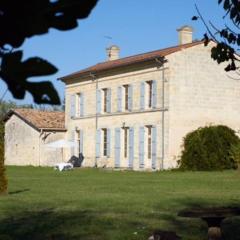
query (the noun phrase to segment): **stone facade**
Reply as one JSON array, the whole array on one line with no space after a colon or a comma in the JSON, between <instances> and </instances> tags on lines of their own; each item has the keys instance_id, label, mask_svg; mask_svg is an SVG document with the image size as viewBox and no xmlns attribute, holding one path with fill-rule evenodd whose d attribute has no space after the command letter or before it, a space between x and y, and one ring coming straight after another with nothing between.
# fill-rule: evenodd
<instances>
[{"instance_id":1,"label":"stone facade","mask_svg":"<svg viewBox=\"0 0 240 240\"><path fill-rule=\"evenodd\" d=\"M238 81L228 77L223 65L219 65L211 59L210 52L213 42L206 47L201 42L191 47L181 49L165 56L166 62L162 65L155 61L148 64L130 64L124 67L114 68L94 74L82 75L63 80L66 84L66 109L65 116L69 139L81 139L81 147L74 149L76 156L81 150L84 157L83 166L90 167L95 165L99 167L122 168L130 168L136 170L153 170L173 168L177 166L177 160L180 154L184 136L189 132L203 126L211 124L222 124L227 125L237 131L239 130L240 108L240 99L238 95L240 90L240 85ZM156 81L156 103L154 107L141 109L141 84L152 80ZM118 110L118 87L131 84L132 90L132 110ZM110 112L97 113L98 107L97 94L100 89L103 94L103 89L111 89ZM109 137L108 142L109 152L104 154L104 142L103 133L105 129L109 130ZM78 97L73 100L72 95L84 94L82 116L77 112L81 105ZM144 143L140 143L141 133L140 128L144 128ZM150 145L147 134L149 126L152 128ZM128 138L124 139L124 128L128 128ZM74 101L75 110L74 117L70 112ZM133 137L129 135L130 128L133 132ZM129 146L131 137L134 146ZM76 137L78 133L82 132L82 137ZM149 100L145 91L145 101ZM152 134L155 127L156 138ZM120 129L120 138L118 134L116 129ZM124 157L125 151L127 147L127 157ZM98 133L101 132L100 143ZM151 148L149 156L149 145ZM129 159L131 153L133 158Z\"/></svg>"},{"instance_id":2,"label":"stone facade","mask_svg":"<svg viewBox=\"0 0 240 240\"><path fill-rule=\"evenodd\" d=\"M51 149L46 147L45 145L50 142L65 138L65 131L61 130L39 129L33 125L28 123L25 119L21 118L15 114L11 114L11 116L6 120L5 125L5 165L18 165L23 166L27 165L38 166L52 166L56 163L62 162L62 154L61 149Z\"/></svg>"}]
</instances>

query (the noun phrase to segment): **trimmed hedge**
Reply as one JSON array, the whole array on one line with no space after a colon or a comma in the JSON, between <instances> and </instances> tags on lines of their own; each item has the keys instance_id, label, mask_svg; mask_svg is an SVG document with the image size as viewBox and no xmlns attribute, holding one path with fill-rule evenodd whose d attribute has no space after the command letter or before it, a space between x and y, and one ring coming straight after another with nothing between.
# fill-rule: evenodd
<instances>
[{"instance_id":1,"label":"trimmed hedge","mask_svg":"<svg viewBox=\"0 0 240 240\"><path fill-rule=\"evenodd\" d=\"M183 149L179 163L180 169L187 170L212 170L233 169L237 169L237 160L232 153L232 149L239 145L240 139L235 134L234 130L226 126L219 125L217 126L208 126L200 128L192 132L188 133L184 139Z\"/></svg>"}]
</instances>

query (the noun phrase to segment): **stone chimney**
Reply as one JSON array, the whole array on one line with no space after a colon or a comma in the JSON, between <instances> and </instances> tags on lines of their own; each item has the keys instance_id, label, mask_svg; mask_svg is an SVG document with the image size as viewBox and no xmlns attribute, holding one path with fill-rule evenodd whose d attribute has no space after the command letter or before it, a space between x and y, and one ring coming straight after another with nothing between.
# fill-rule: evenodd
<instances>
[{"instance_id":1,"label":"stone chimney","mask_svg":"<svg viewBox=\"0 0 240 240\"><path fill-rule=\"evenodd\" d=\"M114 45L110 46L110 47L106 49L107 53L107 60L109 61L119 59L119 54L120 48L118 46Z\"/></svg>"},{"instance_id":2,"label":"stone chimney","mask_svg":"<svg viewBox=\"0 0 240 240\"><path fill-rule=\"evenodd\" d=\"M186 25L182 27L178 29L177 29L179 36L179 45L190 43L192 43L193 36L192 38L193 30L193 28L189 26Z\"/></svg>"}]
</instances>

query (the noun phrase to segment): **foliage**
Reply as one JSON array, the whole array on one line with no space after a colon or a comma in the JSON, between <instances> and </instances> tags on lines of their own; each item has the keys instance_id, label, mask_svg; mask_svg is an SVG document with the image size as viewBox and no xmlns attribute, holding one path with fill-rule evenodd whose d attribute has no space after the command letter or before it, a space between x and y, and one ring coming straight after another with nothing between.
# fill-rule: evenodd
<instances>
[{"instance_id":1,"label":"foliage","mask_svg":"<svg viewBox=\"0 0 240 240\"><path fill-rule=\"evenodd\" d=\"M1 118L0 121L0 195L2 194L6 194L7 192L7 178L5 173L4 158L4 123Z\"/></svg>"},{"instance_id":2,"label":"foliage","mask_svg":"<svg viewBox=\"0 0 240 240\"><path fill-rule=\"evenodd\" d=\"M222 6L226 13L223 17L223 19L225 22L224 27L217 27L210 21L208 25L202 16L197 6L196 7L197 13L198 11L198 16L193 16L192 19L193 20L201 19L205 26L208 32L204 34L205 45L209 44L208 43L211 37L217 44L212 48L211 53L211 57L220 64L220 63L225 62L229 62L224 71L234 71L239 69L236 65L236 61L239 61L235 53L239 50L240 42L240 31L239 33L240 25L240 0L218 0L218 4ZM230 22L231 26L227 23Z\"/></svg>"},{"instance_id":3,"label":"foliage","mask_svg":"<svg viewBox=\"0 0 240 240\"><path fill-rule=\"evenodd\" d=\"M230 151L231 157L235 160L238 165L238 168L240 168L240 143L239 143L235 145L232 145Z\"/></svg>"},{"instance_id":4,"label":"foliage","mask_svg":"<svg viewBox=\"0 0 240 240\"><path fill-rule=\"evenodd\" d=\"M82 19L87 17L96 4L98 0L57 0L53 1L49 0L33 0L29 1L7 0L0 1L0 55L1 65L0 76L6 83L13 96L18 99L23 99L27 90L33 97L36 104L44 103L51 104L60 104L60 100L57 92L50 81L35 82L28 81L28 77L43 76L53 74L57 72L57 68L47 61L38 57L31 57L22 62L23 50L14 50L14 48L20 48L26 39L34 36L48 33L50 28L54 28L63 31L75 28L78 24L77 20Z\"/></svg>"},{"instance_id":5,"label":"foliage","mask_svg":"<svg viewBox=\"0 0 240 240\"><path fill-rule=\"evenodd\" d=\"M237 146L240 142L239 138L236 136L233 130L226 126L219 125L217 126L207 126L188 133L184 139L183 149L180 161L180 169L193 170L211 170L234 169L237 167L236 159L234 159L231 153L232 146Z\"/></svg>"}]
</instances>

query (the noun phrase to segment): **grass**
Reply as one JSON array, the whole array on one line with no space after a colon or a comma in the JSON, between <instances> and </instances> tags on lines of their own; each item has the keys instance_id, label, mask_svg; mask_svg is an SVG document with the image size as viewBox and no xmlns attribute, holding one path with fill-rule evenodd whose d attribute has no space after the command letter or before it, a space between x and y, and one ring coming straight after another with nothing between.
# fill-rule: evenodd
<instances>
[{"instance_id":1,"label":"grass","mask_svg":"<svg viewBox=\"0 0 240 240\"><path fill-rule=\"evenodd\" d=\"M204 172L188 172L168 171L151 173L141 172L115 171L92 169L82 169L65 172L58 172L50 168L18 167L8 167L7 172L9 180L9 195L0 198L0 240L6 240L41 240L45 239L72 240L78 239L91 240L121 240L146 240L154 229L174 231L184 239L193 240L206 239L207 227L203 221L196 219L181 218L176 215L181 209L197 206L240 206L240 171ZM225 221L224 230L229 239L240 239L240 220L236 218Z\"/></svg>"}]
</instances>

